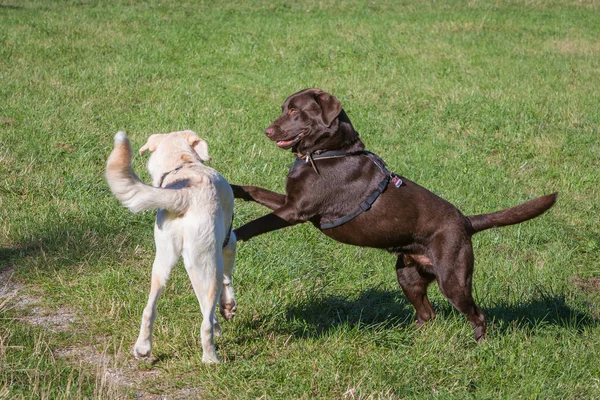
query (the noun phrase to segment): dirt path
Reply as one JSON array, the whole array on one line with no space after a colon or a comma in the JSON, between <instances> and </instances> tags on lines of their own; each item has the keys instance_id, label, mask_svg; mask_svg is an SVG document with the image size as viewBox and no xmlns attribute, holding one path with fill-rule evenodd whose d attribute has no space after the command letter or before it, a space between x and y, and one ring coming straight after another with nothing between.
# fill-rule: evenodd
<instances>
[{"instance_id":1,"label":"dirt path","mask_svg":"<svg viewBox=\"0 0 600 400\"><path fill-rule=\"evenodd\" d=\"M143 400L172 400L201 398L201 390L194 388L183 388L167 395L157 395L143 391L144 383L151 379L156 379L163 375L159 369L139 370L138 363L129 353L129 349L122 345L114 354L110 354L108 350L113 342L113 337L103 337L96 344L83 346L72 346L53 349L53 354L62 359L96 377L97 383L100 387L102 393L110 393L116 398L123 398L124 395ZM0 308L17 310L23 315L19 319L23 322L53 332L66 332L75 330L73 324L84 317L67 307L52 309L43 306L41 298L37 297L23 284L16 282L12 279L15 269L14 265L0 271Z\"/></svg>"}]
</instances>

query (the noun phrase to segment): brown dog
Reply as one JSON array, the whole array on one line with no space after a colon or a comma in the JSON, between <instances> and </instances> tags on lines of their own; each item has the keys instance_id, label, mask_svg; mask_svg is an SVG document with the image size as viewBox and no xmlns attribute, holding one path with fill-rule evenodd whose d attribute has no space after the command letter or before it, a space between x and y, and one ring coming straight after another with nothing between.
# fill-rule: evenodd
<instances>
[{"instance_id":1,"label":"brown dog","mask_svg":"<svg viewBox=\"0 0 600 400\"><path fill-rule=\"evenodd\" d=\"M435 279L444 295L471 322L477 342L486 336L486 317L474 302L471 291L474 259L471 240L472 235L485 229L519 223L538 216L550 208L556 201L556 193L537 198L514 207L488 214L465 216L453 205L422 187L387 170L382 160L366 150L337 98L318 89L305 89L288 97L283 105L281 116L266 129L265 134L281 148L290 149L297 155L288 175L285 195L252 186L232 186L235 197L261 204L275 211L235 229L237 240L247 240L260 234L304 222L310 221L326 235L342 243L385 249L398 255L396 267L398 281L407 297L416 309L418 326L434 317L435 313L427 297L427 286Z\"/></svg>"}]
</instances>

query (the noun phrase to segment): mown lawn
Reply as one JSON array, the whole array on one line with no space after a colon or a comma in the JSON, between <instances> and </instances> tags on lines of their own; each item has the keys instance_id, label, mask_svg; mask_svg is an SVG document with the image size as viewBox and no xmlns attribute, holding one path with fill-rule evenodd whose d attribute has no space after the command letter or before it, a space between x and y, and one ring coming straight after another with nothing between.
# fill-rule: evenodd
<instances>
[{"instance_id":1,"label":"mown lawn","mask_svg":"<svg viewBox=\"0 0 600 400\"><path fill-rule=\"evenodd\" d=\"M389 1L68 1L0 0L0 278L0 358L0 398L268 398L600 398L600 129L600 3L593 0ZM475 236L474 296L489 318L488 341L476 346L469 323L449 305L435 286L429 292L439 317L420 330L413 327L414 313L395 281L394 257L384 252L340 245L307 224L268 234L239 245L234 279L239 312L234 321L222 324L224 335L216 340L223 365L203 366L199 341L200 311L183 267L177 267L160 301L151 362L136 362L131 354L148 291L153 253L153 212L133 216L113 198L102 176L115 131L126 130L137 150L151 133L192 129L208 141L214 166L232 183L257 185L281 191L293 155L278 149L262 134L288 95L306 87L319 87L337 96L369 149L383 157L390 167L454 203L467 215L496 210L557 190L560 200L548 214L521 225L488 231ZM236 227L267 212L259 205L236 203ZM134 167L146 181L145 160L136 156Z\"/></svg>"}]
</instances>

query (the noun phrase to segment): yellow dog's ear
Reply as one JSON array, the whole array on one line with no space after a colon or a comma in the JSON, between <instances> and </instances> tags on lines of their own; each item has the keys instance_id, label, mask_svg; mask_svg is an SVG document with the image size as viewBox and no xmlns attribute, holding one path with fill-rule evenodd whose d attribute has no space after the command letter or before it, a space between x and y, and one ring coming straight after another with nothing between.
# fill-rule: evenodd
<instances>
[{"instance_id":1,"label":"yellow dog's ear","mask_svg":"<svg viewBox=\"0 0 600 400\"><path fill-rule=\"evenodd\" d=\"M165 134L152 134L148 139L146 143L140 148L139 152L140 156L144 155L147 151L154 152L160 143L167 135Z\"/></svg>"},{"instance_id":2,"label":"yellow dog's ear","mask_svg":"<svg viewBox=\"0 0 600 400\"><path fill-rule=\"evenodd\" d=\"M211 158L208 153L208 146L207 142L198 137L195 132L191 131L184 131L184 134L190 146L191 146L198 156L203 162L207 162L211 160Z\"/></svg>"}]
</instances>

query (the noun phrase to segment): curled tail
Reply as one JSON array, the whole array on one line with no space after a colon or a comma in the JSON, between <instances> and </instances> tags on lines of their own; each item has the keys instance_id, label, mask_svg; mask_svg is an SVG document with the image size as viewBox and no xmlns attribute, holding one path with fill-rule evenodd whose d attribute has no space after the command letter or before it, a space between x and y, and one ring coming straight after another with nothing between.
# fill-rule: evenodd
<instances>
[{"instance_id":1,"label":"curled tail","mask_svg":"<svg viewBox=\"0 0 600 400\"><path fill-rule=\"evenodd\" d=\"M189 206L189 202L182 189L178 189L158 188L144 184L138 177L133 170L131 165L132 157L132 149L127 135L123 132L118 132L114 138L114 147L107 161L106 172L105 176L112 192L119 201L133 213L156 208L165 209L179 214L183 214Z\"/></svg>"},{"instance_id":2,"label":"curled tail","mask_svg":"<svg viewBox=\"0 0 600 400\"><path fill-rule=\"evenodd\" d=\"M556 201L558 193L553 193L526 202L516 206L492 213L468 216L467 217L472 227L473 234L490 228L510 225L519 223L537 217L546 211L554 205Z\"/></svg>"}]
</instances>

